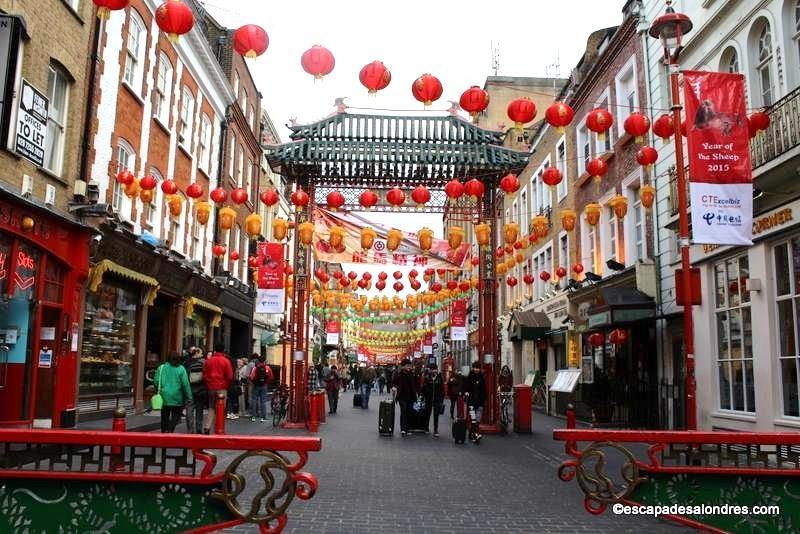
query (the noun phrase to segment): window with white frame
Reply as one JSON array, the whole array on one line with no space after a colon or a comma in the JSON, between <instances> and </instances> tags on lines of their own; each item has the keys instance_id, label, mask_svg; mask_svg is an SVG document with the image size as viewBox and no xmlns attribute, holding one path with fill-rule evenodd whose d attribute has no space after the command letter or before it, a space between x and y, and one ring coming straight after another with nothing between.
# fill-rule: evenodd
<instances>
[{"instance_id":1,"label":"window with white frame","mask_svg":"<svg viewBox=\"0 0 800 534\"><path fill-rule=\"evenodd\" d=\"M800 350L798 346L800 319L800 238L795 237L787 241L779 244L773 249L777 316L778 354L781 376L781 385L783 416L800 417Z\"/></svg>"},{"instance_id":2,"label":"window with white frame","mask_svg":"<svg viewBox=\"0 0 800 534\"><path fill-rule=\"evenodd\" d=\"M192 225L191 230L192 243L191 248L191 254L193 259L202 262L203 254L201 242L201 225L195 220Z\"/></svg>"},{"instance_id":3,"label":"window with white frame","mask_svg":"<svg viewBox=\"0 0 800 534\"><path fill-rule=\"evenodd\" d=\"M240 147L238 155L238 161L237 176L236 183L239 188L243 187L244 163L244 151L243 147Z\"/></svg>"},{"instance_id":4,"label":"window with white frame","mask_svg":"<svg viewBox=\"0 0 800 534\"><path fill-rule=\"evenodd\" d=\"M544 213L546 209L550 208L552 204L551 198L552 196L548 186L543 182L543 173L550 165L549 155L547 160L543 162L532 178L531 182L532 192L531 198L532 202L531 216L538 214Z\"/></svg>"},{"instance_id":5,"label":"window with white frame","mask_svg":"<svg viewBox=\"0 0 800 534\"><path fill-rule=\"evenodd\" d=\"M518 209L518 204L517 200L514 200L512 204L511 213L511 217L510 222L520 222L521 224L521 219L517 218L519 212Z\"/></svg>"},{"instance_id":6,"label":"window with white frame","mask_svg":"<svg viewBox=\"0 0 800 534\"><path fill-rule=\"evenodd\" d=\"M243 116L246 113L247 109L247 101L248 97L247 92L242 86L240 94L240 101L239 101Z\"/></svg>"},{"instance_id":7,"label":"window with white frame","mask_svg":"<svg viewBox=\"0 0 800 534\"><path fill-rule=\"evenodd\" d=\"M208 116L203 112L201 119L199 140L198 149L198 166L207 173L210 172L210 168L212 133L212 125Z\"/></svg>"},{"instance_id":8,"label":"window with white frame","mask_svg":"<svg viewBox=\"0 0 800 534\"><path fill-rule=\"evenodd\" d=\"M595 226L586 223L585 212L580 224L581 234L581 262L584 266L585 270L597 273L596 260L596 230Z\"/></svg>"},{"instance_id":9,"label":"window with white frame","mask_svg":"<svg viewBox=\"0 0 800 534\"><path fill-rule=\"evenodd\" d=\"M161 192L159 186L163 180L162 176L156 168L151 168L150 175L156 179L157 185L153 192L152 200L149 202L145 211L145 220L147 225L151 228L156 227L158 211L160 204L160 196Z\"/></svg>"},{"instance_id":10,"label":"window with white frame","mask_svg":"<svg viewBox=\"0 0 800 534\"><path fill-rule=\"evenodd\" d=\"M567 194L567 190L568 186L567 181L567 167L566 144L566 140L563 136L558 142L556 148L556 164L559 171L561 172L562 178L561 182L557 185L557 197L558 201L562 200Z\"/></svg>"},{"instance_id":11,"label":"window with white frame","mask_svg":"<svg viewBox=\"0 0 800 534\"><path fill-rule=\"evenodd\" d=\"M618 223L613 207L608 204L603 204L601 219L602 229L601 233L602 255L601 262L603 263L608 260L617 260L618 255L618 251L617 247L618 243ZM603 267L605 271L608 268Z\"/></svg>"},{"instance_id":12,"label":"window with white frame","mask_svg":"<svg viewBox=\"0 0 800 534\"><path fill-rule=\"evenodd\" d=\"M245 189L248 193L248 195L252 198L253 194L252 187L255 168L254 164L248 160L247 163L247 176L246 180Z\"/></svg>"},{"instance_id":13,"label":"window with white frame","mask_svg":"<svg viewBox=\"0 0 800 534\"><path fill-rule=\"evenodd\" d=\"M578 164L578 176L583 175L586 171L586 166L592 157L591 148L591 140L589 131L584 121L576 128L576 145L579 151Z\"/></svg>"},{"instance_id":14,"label":"window with white frame","mask_svg":"<svg viewBox=\"0 0 800 534\"><path fill-rule=\"evenodd\" d=\"M184 241L185 223L184 218L189 216L188 215L189 210L185 208L187 204L185 195L180 190L177 194L181 195L182 203L184 209L181 215L172 219L171 224L171 243L173 249L182 254L184 253Z\"/></svg>"},{"instance_id":15,"label":"window with white frame","mask_svg":"<svg viewBox=\"0 0 800 534\"><path fill-rule=\"evenodd\" d=\"M737 51L733 46L729 46L722 54L720 64L720 70L723 72L731 73L735 74L740 72L740 68L739 57Z\"/></svg>"},{"instance_id":16,"label":"window with white frame","mask_svg":"<svg viewBox=\"0 0 800 534\"><path fill-rule=\"evenodd\" d=\"M190 149L193 124L194 107L195 103L194 95L188 88L184 87L182 94L181 110L180 117L180 122L178 130L179 136L179 142L185 147Z\"/></svg>"},{"instance_id":17,"label":"window with white frame","mask_svg":"<svg viewBox=\"0 0 800 534\"><path fill-rule=\"evenodd\" d=\"M168 57L162 52L159 56L153 99L153 115L165 125L169 124L170 103L173 71L172 65Z\"/></svg>"},{"instance_id":18,"label":"window with white frame","mask_svg":"<svg viewBox=\"0 0 800 534\"><path fill-rule=\"evenodd\" d=\"M793 39L796 59L800 65L800 0L796 0L793 11L794 32Z\"/></svg>"},{"instance_id":19,"label":"window with white frame","mask_svg":"<svg viewBox=\"0 0 800 534\"><path fill-rule=\"evenodd\" d=\"M143 67L145 48L145 43L147 34L145 25L138 13L133 9L129 9L128 39L126 45L126 56L124 74L124 79L138 95L141 91L141 86L143 75Z\"/></svg>"},{"instance_id":20,"label":"window with white frame","mask_svg":"<svg viewBox=\"0 0 800 534\"><path fill-rule=\"evenodd\" d=\"M719 389L719 409L746 412L755 412L755 401L753 366L752 320L749 294L746 290L746 282L749 277L749 264L747 254L717 262L714 267L717 370Z\"/></svg>"},{"instance_id":21,"label":"window with white frame","mask_svg":"<svg viewBox=\"0 0 800 534\"><path fill-rule=\"evenodd\" d=\"M232 246L234 249L230 251L237 250L241 258L242 251L240 250L241 242L241 229L239 224L235 224L232 240ZM241 276L239 270L239 260L235 260L232 265L231 270L235 277L241 279Z\"/></svg>"},{"instance_id":22,"label":"window with white frame","mask_svg":"<svg viewBox=\"0 0 800 534\"><path fill-rule=\"evenodd\" d=\"M116 174L123 170L135 171L135 156L132 147L120 139L117 149L117 163ZM113 179L113 184L112 207L117 211L121 211L124 205L125 193L125 186L121 185L116 179Z\"/></svg>"},{"instance_id":23,"label":"window with white frame","mask_svg":"<svg viewBox=\"0 0 800 534\"><path fill-rule=\"evenodd\" d=\"M559 238L559 265L563 267L569 271L570 267L569 250L569 235L566 233L562 233Z\"/></svg>"},{"instance_id":24,"label":"window with white frame","mask_svg":"<svg viewBox=\"0 0 800 534\"><path fill-rule=\"evenodd\" d=\"M768 106L775 102L775 95L774 78L772 66L774 56L773 51L772 32L768 21L762 20L757 39L757 63L756 68L760 92L761 105Z\"/></svg>"},{"instance_id":25,"label":"window with white frame","mask_svg":"<svg viewBox=\"0 0 800 534\"><path fill-rule=\"evenodd\" d=\"M598 133L596 136L596 144L595 149L596 155L611 151L613 128L609 128L602 137ZM609 109L609 99L608 92L606 92L604 98L599 103L597 107L603 109Z\"/></svg>"},{"instance_id":26,"label":"window with white frame","mask_svg":"<svg viewBox=\"0 0 800 534\"><path fill-rule=\"evenodd\" d=\"M616 118L619 135L624 135L624 130L623 124L626 118L633 112L639 110L638 98L635 56L632 56L623 67L615 78L616 102Z\"/></svg>"},{"instance_id":27,"label":"window with white frame","mask_svg":"<svg viewBox=\"0 0 800 534\"><path fill-rule=\"evenodd\" d=\"M230 146L228 154L228 160L229 164L228 173L229 177L234 178L236 156L235 158L236 150L236 146L235 137L231 134L230 142Z\"/></svg>"},{"instance_id":28,"label":"window with white frame","mask_svg":"<svg viewBox=\"0 0 800 534\"><path fill-rule=\"evenodd\" d=\"M47 125L44 161L45 168L59 176L62 172L64 152L64 145L67 117L68 95L70 82L65 72L58 67L50 64L48 75L48 96L50 104Z\"/></svg>"},{"instance_id":29,"label":"window with white frame","mask_svg":"<svg viewBox=\"0 0 800 534\"><path fill-rule=\"evenodd\" d=\"M644 226L645 216L639 193L639 182L635 181L625 187L625 196L628 201L628 213L624 220L625 232L625 253L626 265L631 265L638 260L646 258L645 228Z\"/></svg>"},{"instance_id":30,"label":"window with white frame","mask_svg":"<svg viewBox=\"0 0 800 534\"><path fill-rule=\"evenodd\" d=\"M520 201L518 215L518 221L523 229L526 227L528 215L527 190L522 189L520 193Z\"/></svg>"},{"instance_id":31,"label":"window with white frame","mask_svg":"<svg viewBox=\"0 0 800 534\"><path fill-rule=\"evenodd\" d=\"M234 71L234 75L233 94L234 94L237 99L239 95L240 85L240 78L238 72Z\"/></svg>"},{"instance_id":32,"label":"window with white frame","mask_svg":"<svg viewBox=\"0 0 800 534\"><path fill-rule=\"evenodd\" d=\"M547 271L552 277L553 271L553 261L552 244L550 243L538 250L533 257L533 262L535 279L534 298L542 298L549 290L549 282L544 282L540 277L541 273Z\"/></svg>"}]
</instances>

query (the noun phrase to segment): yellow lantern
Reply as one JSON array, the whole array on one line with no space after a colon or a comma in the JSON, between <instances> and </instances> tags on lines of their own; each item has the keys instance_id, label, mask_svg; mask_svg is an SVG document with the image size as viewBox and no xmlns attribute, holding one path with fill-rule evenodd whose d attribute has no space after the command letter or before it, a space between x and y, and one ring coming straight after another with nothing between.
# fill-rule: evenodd
<instances>
[{"instance_id":1,"label":"yellow lantern","mask_svg":"<svg viewBox=\"0 0 800 534\"><path fill-rule=\"evenodd\" d=\"M344 238L346 231L344 227L339 225L334 225L330 227L329 241L331 246L334 250L338 250L342 247L344 242Z\"/></svg>"},{"instance_id":2,"label":"yellow lantern","mask_svg":"<svg viewBox=\"0 0 800 534\"><path fill-rule=\"evenodd\" d=\"M250 239L255 239L259 237L261 233L262 221L262 217L256 213L252 213L246 217L245 222L245 229L247 234Z\"/></svg>"},{"instance_id":3,"label":"yellow lantern","mask_svg":"<svg viewBox=\"0 0 800 534\"><path fill-rule=\"evenodd\" d=\"M588 203L585 208L586 219L588 223L593 226L597 225L599 222L602 208L600 204L594 203Z\"/></svg>"},{"instance_id":4,"label":"yellow lantern","mask_svg":"<svg viewBox=\"0 0 800 534\"><path fill-rule=\"evenodd\" d=\"M315 307L319 307L324 303L322 295L318 292L314 292L313 294L312 292L312 302Z\"/></svg>"},{"instance_id":5,"label":"yellow lantern","mask_svg":"<svg viewBox=\"0 0 800 534\"><path fill-rule=\"evenodd\" d=\"M524 257L522 253L521 252L517 252L516 254L515 252L514 258L517 264L522 264L524 261Z\"/></svg>"},{"instance_id":6,"label":"yellow lantern","mask_svg":"<svg viewBox=\"0 0 800 534\"><path fill-rule=\"evenodd\" d=\"M147 204L151 203L154 197L154 193L153 190L151 190L143 189L139 191L139 197L142 202L142 203Z\"/></svg>"},{"instance_id":7,"label":"yellow lantern","mask_svg":"<svg viewBox=\"0 0 800 534\"><path fill-rule=\"evenodd\" d=\"M313 238L314 228L315 228L313 223L309 221L303 221L298 227L298 232L297 234L300 241L304 246L309 246L311 243Z\"/></svg>"},{"instance_id":8,"label":"yellow lantern","mask_svg":"<svg viewBox=\"0 0 800 534\"><path fill-rule=\"evenodd\" d=\"M490 232L490 228L489 224L485 223L479 223L474 228L476 239L480 247L486 247L490 246L491 242Z\"/></svg>"},{"instance_id":9,"label":"yellow lantern","mask_svg":"<svg viewBox=\"0 0 800 534\"><path fill-rule=\"evenodd\" d=\"M381 301L381 302L380 306L382 311L390 311L391 309L391 303L388 298L384 297Z\"/></svg>"},{"instance_id":10,"label":"yellow lantern","mask_svg":"<svg viewBox=\"0 0 800 534\"><path fill-rule=\"evenodd\" d=\"M479 287L480 283L480 279L477 277L472 277L470 281L471 284L474 289L476 289Z\"/></svg>"},{"instance_id":11,"label":"yellow lantern","mask_svg":"<svg viewBox=\"0 0 800 534\"><path fill-rule=\"evenodd\" d=\"M505 263L498 263L496 267L496 274L500 276L505 275L508 269Z\"/></svg>"},{"instance_id":12,"label":"yellow lantern","mask_svg":"<svg viewBox=\"0 0 800 534\"><path fill-rule=\"evenodd\" d=\"M543 215L538 215L532 218L531 224L533 228L535 234L537 238L541 238L546 236L549 230L549 221L547 217Z\"/></svg>"},{"instance_id":13,"label":"yellow lantern","mask_svg":"<svg viewBox=\"0 0 800 534\"><path fill-rule=\"evenodd\" d=\"M613 210L615 214L618 218L623 219L627 213L628 206L628 202L626 197L622 195L617 195L613 197L609 203Z\"/></svg>"},{"instance_id":14,"label":"yellow lantern","mask_svg":"<svg viewBox=\"0 0 800 534\"><path fill-rule=\"evenodd\" d=\"M274 240L279 242L282 241L286 238L288 231L288 224L285 218L278 217L273 220L272 225L272 235Z\"/></svg>"},{"instance_id":15,"label":"yellow lantern","mask_svg":"<svg viewBox=\"0 0 800 534\"><path fill-rule=\"evenodd\" d=\"M403 233L399 229L391 228L387 234L387 243L386 248L390 251L394 251L398 249L402 241Z\"/></svg>"},{"instance_id":16,"label":"yellow lantern","mask_svg":"<svg viewBox=\"0 0 800 534\"><path fill-rule=\"evenodd\" d=\"M287 275L286 280L286 292L290 295L294 293L294 279L292 275Z\"/></svg>"},{"instance_id":17,"label":"yellow lantern","mask_svg":"<svg viewBox=\"0 0 800 534\"><path fill-rule=\"evenodd\" d=\"M517 262L514 257L509 257L504 263L507 271L509 271L515 267L517 263Z\"/></svg>"},{"instance_id":18,"label":"yellow lantern","mask_svg":"<svg viewBox=\"0 0 800 534\"><path fill-rule=\"evenodd\" d=\"M448 227L448 244L451 249L456 249L460 246L463 241L465 234L464 230L460 227L456 226Z\"/></svg>"},{"instance_id":19,"label":"yellow lantern","mask_svg":"<svg viewBox=\"0 0 800 534\"><path fill-rule=\"evenodd\" d=\"M369 301L369 310L373 312L374 312L378 311L380 304L377 298L374 298Z\"/></svg>"},{"instance_id":20,"label":"yellow lantern","mask_svg":"<svg viewBox=\"0 0 800 534\"><path fill-rule=\"evenodd\" d=\"M373 246L374 241L377 236L376 232L371 228L366 227L361 229L360 237L361 247L365 252L371 249Z\"/></svg>"},{"instance_id":21,"label":"yellow lantern","mask_svg":"<svg viewBox=\"0 0 800 534\"><path fill-rule=\"evenodd\" d=\"M167 196L167 202L170 213L172 217L177 217L181 215L183 202L182 195L177 194Z\"/></svg>"},{"instance_id":22,"label":"yellow lantern","mask_svg":"<svg viewBox=\"0 0 800 534\"><path fill-rule=\"evenodd\" d=\"M139 193L140 188L138 179L134 179L131 183L125 186L125 193L129 198L134 199Z\"/></svg>"},{"instance_id":23,"label":"yellow lantern","mask_svg":"<svg viewBox=\"0 0 800 534\"><path fill-rule=\"evenodd\" d=\"M233 226L236 216L236 211L229 207L226 206L219 210L218 215L219 220L220 228L224 230L230 230Z\"/></svg>"},{"instance_id":24,"label":"yellow lantern","mask_svg":"<svg viewBox=\"0 0 800 534\"><path fill-rule=\"evenodd\" d=\"M516 242L519 234L519 224L515 223L506 223L503 230L504 238L506 245L512 245Z\"/></svg>"},{"instance_id":25,"label":"yellow lantern","mask_svg":"<svg viewBox=\"0 0 800 534\"><path fill-rule=\"evenodd\" d=\"M434 299L434 294L430 293L425 293L423 296L423 301L425 306L429 306L433 303Z\"/></svg>"},{"instance_id":26,"label":"yellow lantern","mask_svg":"<svg viewBox=\"0 0 800 534\"><path fill-rule=\"evenodd\" d=\"M647 210L651 209L654 203L656 191L654 187L648 184L649 185L644 185L640 188L639 192L641 203Z\"/></svg>"},{"instance_id":27,"label":"yellow lantern","mask_svg":"<svg viewBox=\"0 0 800 534\"><path fill-rule=\"evenodd\" d=\"M210 216L211 208L211 204L206 201L196 201L195 204L195 216L198 223L203 226L207 224Z\"/></svg>"},{"instance_id":28,"label":"yellow lantern","mask_svg":"<svg viewBox=\"0 0 800 534\"><path fill-rule=\"evenodd\" d=\"M570 232L574 230L576 224L577 218L576 212L571 209L561 209L561 221L562 227L565 231Z\"/></svg>"},{"instance_id":29,"label":"yellow lantern","mask_svg":"<svg viewBox=\"0 0 800 534\"><path fill-rule=\"evenodd\" d=\"M429 252L432 246L433 238L433 231L427 227L421 229L418 233L418 240L420 249L427 253Z\"/></svg>"}]
</instances>

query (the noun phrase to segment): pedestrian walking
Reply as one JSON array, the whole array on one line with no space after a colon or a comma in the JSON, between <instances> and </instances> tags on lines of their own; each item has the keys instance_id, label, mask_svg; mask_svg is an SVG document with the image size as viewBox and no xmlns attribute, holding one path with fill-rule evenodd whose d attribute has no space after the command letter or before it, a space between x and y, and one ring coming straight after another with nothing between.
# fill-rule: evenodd
<instances>
[{"instance_id":1,"label":"pedestrian walking","mask_svg":"<svg viewBox=\"0 0 800 534\"><path fill-rule=\"evenodd\" d=\"M251 400L251 421L255 422L260 416L260 422L265 422L267 415L267 400L268 384L272 382L274 378L271 368L265 362L265 357L259 357L258 362L250 374L249 379L252 385L253 396Z\"/></svg>"},{"instance_id":2,"label":"pedestrian walking","mask_svg":"<svg viewBox=\"0 0 800 534\"><path fill-rule=\"evenodd\" d=\"M378 386L380 395L383 395L384 389L386 385L386 370L382 368L379 372L377 379Z\"/></svg>"},{"instance_id":3,"label":"pedestrian walking","mask_svg":"<svg viewBox=\"0 0 800 534\"><path fill-rule=\"evenodd\" d=\"M206 359L203 370L204 379L207 387L209 399L209 408L205 417L203 430L205 434L210 434L215 419L216 405L216 399L219 393L222 393L224 399L227 397L228 390L233 379L233 369L230 360L224 352L224 346L220 344L215 347L215 350L210 357Z\"/></svg>"},{"instance_id":4,"label":"pedestrian walking","mask_svg":"<svg viewBox=\"0 0 800 534\"><path fill-rule=\"evenodd\" d=\"M238 358L232 361L232 365L235 369L234 373L234 377L229 386L227 401L227 419L239 419L240 403L242 393L242 388L239 376L245 364L244 360L242 358Z\"/></svg>"},{"instance_id":5,"label":"pedestrian walking","mask_svg":"<svg viewBox=\"0 0 800 534\"><path fill-rule=\"evenodd\" d=\"M478 431L478 426L480 422L485 401L486 395L486 389L485 379L482 372L481 364L477 361L472 363L471 370L465 381L465 392L467 395L467 402L469 410L470 420L470 441L477 444L481 440L482 436Z\"/></svg>"},{"instance_id":6,"label":"pedestrian walking","mask_svg":"<svg viewBox=\"0 0 800 534\"><path fill-rule=\"evenodd\" d=\"M202 433L203 427L203 420L204 410L207 406L208 402L208 392L203 375L204 358L202 349L196 347L192 347L189 352L190 358L186 365L186 369L192 395L191 401L187 403L186 410L186 420L188 433Z\"/></svg>"},{"instance_id":7,"label":"pedestrian walking","mask_svg":"<svg viewBox=\"0 0 800 534\"><path fill-rule=\"evenodd\" d=\"M329 414L336 414L338 406L339 390L340 386L339 382L340 378L335 365L331 365L330 372L325 379L325 387L328 399L329 407Z\"/></svg>"},{"instance_id":8,"label":"pedestrian walking","mask_svg":"<svg viewBox=\"0 0 800 534\"><path fill-rule=\"evenodd\" d=\"M417 397L417 388L411 362L408 358L401 361L401 368L395 375L392 390L396 400L400 408L400 416L401 436L407 436L409 432L409 418L411 417L412 407Z\"/></svg>"},{"instance_id":9,"label":"pedestrian walking","mask_svg":"<svg viewBox=\"0 0 800 534\"><path fill-rule=\"evenodd\" d=\"M361 399L362 403L361 405L363 409L368 409L369 405L369 399L376 377L375 368L368 364L361 368L359 374L359 381L361 385Z\"/></svg>"},{"instance_id":10,"label":"pedestrian walking","mask_svg":"<svg viewBox=\"0 0 800 534\"><path fill-rule=\"evenodd\" d=\"M169 356L168 361L160 365L155 374L154 379L155 385L163 400L161 412L161 433L173 433L180 419L186 404L192 397L191 391L186 370L182 363L182 355L176 351L172 351Z\"/></svg>"},{"instance_id":11,"label":"pedestrian walking","mask_svg":"<svg viewBox=\"0 0 800 534\"><path fill-rule=\"evenodd\" d=\"M444 401L445 395L443 378L439 372L437 365L432 363L428 367L429 371L423 386L423 397L426 403L425 427L427 432L429 425L431 414L433 415L433 437L439 437L438 428L439 417L444 411Z\"/></svg>"},{"instance_id":12,"label":"pedestrian walking","mask_svg":"<svg viewBox=\"0 0 800 534\"><path fill-rule=\"evenodd\" d=\"M513 374L508 365L504 365L501 370L498 378L499 388L499 392L504 393L508 393L512 392L513 388Z\"/></svg>"},{"instance_id":13,"label":"pedestrian walking","mask_svg":"<svg viewBox=\"0 0 800 534\"><path fill-rule=\"evenodd\" d=\"M449 378L447 384L447 393L450 400L450 418L453 419L457 404L459 395L463 392L464 377L459 367Z\"/></svg>"},{"instance_id":14,"label":"pedestrian walking","mask_svg":"<svg viewBox=\"0 0 800 534\"><path fill-rule=\"evenodd\" d=\"M319 374L317 366L311 365L308 369L306 377L307 393L313 393L319 389Z\"/></svg>"}]
</instances>

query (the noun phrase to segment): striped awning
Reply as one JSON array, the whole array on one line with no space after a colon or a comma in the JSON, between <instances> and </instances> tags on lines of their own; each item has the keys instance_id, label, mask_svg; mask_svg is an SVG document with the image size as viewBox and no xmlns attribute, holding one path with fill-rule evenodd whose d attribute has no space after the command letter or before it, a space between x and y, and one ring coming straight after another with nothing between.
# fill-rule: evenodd
<instances>
[{"instance_id":1,"label":"striped awning","mask_svg":"<svg viewBox=\"0 0 800 534\"><path fill-rule=\"evenodd\" d=\"M185 310L187 316L193 314L195 307L203 309L212 313L212 319L210 323L212 327L218 327L221 321L222 308L199 298L195 297L190 297L186 299Z\"/></svg>"},{"instance_id":2,"label":"striped awning","mask_svg":"<svg viewBox=\"0 0 800 534\"><path fill-rule=\"evenodd\" d=\"M119 277L150 287L146 299L147 305L152 305L160 287L160 283L154 278L137 272L131 269L122 266L109 259L104 259L93 266L90 272L88 288L90 292L96 292L103 280L106 273L111 273Z\"/></svg>"}]
</instances>

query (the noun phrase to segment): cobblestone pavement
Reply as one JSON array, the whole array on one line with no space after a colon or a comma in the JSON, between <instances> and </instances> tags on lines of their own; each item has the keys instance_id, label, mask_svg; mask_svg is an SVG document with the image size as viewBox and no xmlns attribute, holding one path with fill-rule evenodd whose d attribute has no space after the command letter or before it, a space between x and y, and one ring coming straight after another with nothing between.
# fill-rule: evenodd
<instances>
[{"instance_id":1,"label":"cobblestone pavement","mask_svg":"<svg viewBox=\"0 0 800 534\"><path fill-rule=\"evenodd\" d=\"M556 469L564 458L563 443L552 441L552 428L564 425L562 420L535 414L533 435L486 436L479 445L455 445L450 437L449 409L440 421L441 438L428 435L399 436L399 420L393 438L380 437L377 432L378 394L371 397L369 411L352 408L352 393L347 391L340 400L338 414L330 417L317 434L323 441L321 453L312 453L305 470L317 476L320 484L317 494L309 501L294 500L289 509L286 533L422 533L635 532L682 532L687 530L654 518L614 516L610 510L599 516L592 516L583 509L581 492L576 482L565 483L558 479ZM242 419L228 422L228 434L310 435L304 432L272 429L271 423L254 423ZM256 532L255 528L241 526L228 532Z\"/></svg>"}]
</instances>

